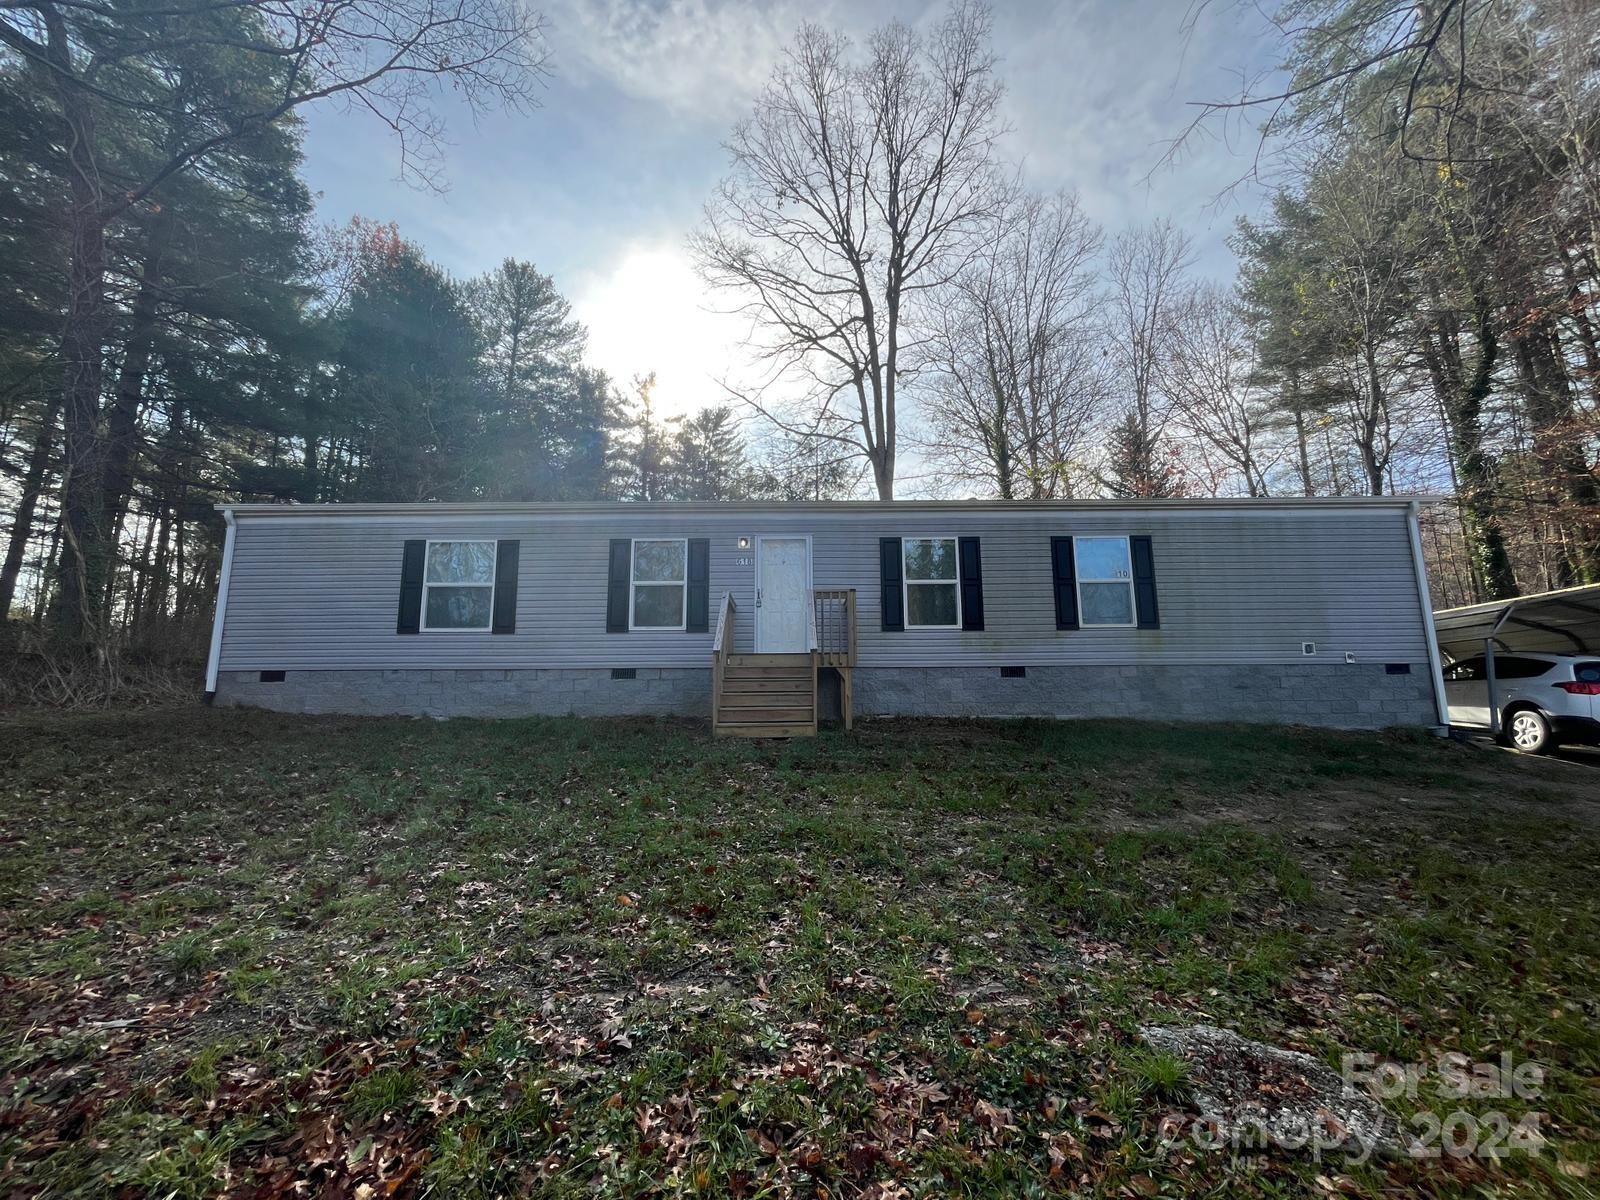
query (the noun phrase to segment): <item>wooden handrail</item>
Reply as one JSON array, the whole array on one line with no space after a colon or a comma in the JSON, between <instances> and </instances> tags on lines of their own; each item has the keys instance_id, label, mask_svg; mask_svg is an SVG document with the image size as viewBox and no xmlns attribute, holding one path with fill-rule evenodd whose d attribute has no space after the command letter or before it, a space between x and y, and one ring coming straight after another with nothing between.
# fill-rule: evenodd
<instances>
[{"instance_id":1,"label":"wooden handrail","mask_svg":"<svg viewBox=\"0 0 1600 1200\"><path fill-rule=\"evenodd\" d=\"M847 644L848 665L853 668L857 662L857 599L856 592L853 588L847 590L846 601L846 616L848 635Z\"/></svg>"},{"instance_id":2,"label":"wooden handrail","mask_svg":"<svg viewBox=\"0 0 1600 1200\"><path fill-rule=\"evenodd\" d=\"M713 650L714 654L731 652L731 644L727 641L732 632L736 604L732 592L725 592L719 607L719 613L715 631Z\"/></svg>"},{"instance_id":3,"label":"wooden handrail","mask_svg":"<svg viewBox=\"0 0 1600 1200\"><path fill-rule=\"evenodd\" d=\"M715 630L712 655L712 720L714 729L720 717L720 705L727 656L732 653L736 603L731 592L725 592L722 598Z\"/></svg>"},{"instance_id":4,"label":"wooden handrail","mask_svg":"<svg viewBox=\"0 0 1600 1200\"><path fill-rule=\"evenodd\" d=\"M855 667L857 658L856 593L854 588L839 589L817 589L812 594L812 619L819 636L814 643L820 652L822 666Z\"/></svg>"}]
</instances>

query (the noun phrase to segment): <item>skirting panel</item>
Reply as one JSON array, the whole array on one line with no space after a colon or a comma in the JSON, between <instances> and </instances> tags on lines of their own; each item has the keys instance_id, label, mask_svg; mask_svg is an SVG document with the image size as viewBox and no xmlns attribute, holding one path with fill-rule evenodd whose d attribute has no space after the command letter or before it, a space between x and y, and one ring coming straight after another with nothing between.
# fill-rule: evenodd
<instances>
[{"instance_id":1,"label":"skirting panel","mask_svg":"<svg viewBox=\"0 0 1600 1200\"><path fill-rule=\"evenodd\" d=\"M1399 673L1380 663L1300 665L1028 666L1022 674L991 667L857 668L853 681L857 716L1035 717L1254 722L1352 728L1432 726L1436 721L1427 665L1418 663ZM710 718L710 669L640 667L626 678L608 669L478 669L287 671L265 682L260 671L222 671L215 702L293 712L383 715L478 716L569 715L589 716L662 715ZM837 715L837 688L825 670L821 713Z\"/></svg>"},{"instance_id":2,"label":"skirting panel","mask_svg":"<svg viewBox=\"0 0 1600 1200\"><path fill-rule=\"evenodd\" d=\"M1098 718L1297 724L1344 728L1437 725L1427 665L1409 663L1409 673L1390 673L1383 663L1341 664L1315 665L1027 666L1023 675L1002 676L1000 669L895 668L857 671L854 693L856 710L862 716L889 715Z\"/></svg>"},{"instance_id":3,"label":"skirting panel","mask_svg":"<svg viewBox=\"0 0 1600 1200\"><path fill-rule=\"evenodd\" d=\"M376 715L398 714L440 716L592 715L597 716L656 715L710 716L711 675L708 669L636 668L630 678L616 678L609 669L480 669L285 671L280 682L261 682L261 672L220 671L215 702L221 705L245 705L289 712Z\"/></svg>"}]
</instances>

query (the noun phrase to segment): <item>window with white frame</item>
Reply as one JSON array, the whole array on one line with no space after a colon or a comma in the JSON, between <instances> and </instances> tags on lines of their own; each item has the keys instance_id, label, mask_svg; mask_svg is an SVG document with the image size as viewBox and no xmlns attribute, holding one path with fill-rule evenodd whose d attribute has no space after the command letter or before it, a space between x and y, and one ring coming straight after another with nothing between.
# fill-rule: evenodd
<instances>
[{"instance_id":1,"label":"window with white frame","mask_svg":"<svg viewBox=\"0 0 1600 1200\"><path fill-rule=\"evenodd\" d=\"M907 628L959 628L961 623L957 538L932 537L928 538L906 538L902 540L903 572L905 595L905 621Z\"/></svg>"},{"instance_id":2,"label":"window with white frame","mask_svg":"<svg viewBox=\"0 0 1600 1200\"><path fill-rule=\"evenodd\" d=\"M1074 539L1080 620L1083 626L1118 627L1135 627L1134 589L1128 537L1080 537Z\"/></svg>"},{"instance_id":3,"label":"window with white frame","mask_svg":"<svg viewBox=\"0 0 1600 1200\"><path fill-rule=\"evenodd\" d=\"M636 539L632 541L631 570L630 629L683 629L685 625L687 539Z\"/></svg>"},{"instance_id":4,"label":"window with white frame","mask_svg":"<svg viewBox=\"0 0 1600 1200\"><path fill-rule=\"evenodd\" d=\"M497 542L489 541L427 541L421 628L425 631L488 631L492 621Z\"/></svg>"}]
</instances>

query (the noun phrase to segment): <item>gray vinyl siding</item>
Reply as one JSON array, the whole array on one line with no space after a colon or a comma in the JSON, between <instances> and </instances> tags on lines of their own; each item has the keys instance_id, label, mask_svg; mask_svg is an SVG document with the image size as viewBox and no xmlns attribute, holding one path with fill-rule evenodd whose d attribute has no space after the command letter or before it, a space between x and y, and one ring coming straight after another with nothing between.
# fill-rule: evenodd
<instances>
[{"instance_id":1,"label":"gray vinyl siding","mask_svg":"<svg viewBox=\"0 0 1600 1200\"><path fill-rule=\"evenodd\" d=\"M1347 650L1363 661L1427 662L1427 648L1404 508L1398 506L976 511L928 511L908 504L902 509L663 513L659 510L416 515L239 515L220 661L221 670L707 666L713 635L668 631L605 632L607 547L611 537L708 537L712 626L724 591L737 603L736 649L753 649L754 550L738 550L739 535L811 534L814 586L858 589L860 666L1341 662ZM409 538L520 538L516 633L395 633L403 541ZM1055 629L1050 563L1051 536L1148 534L1153 540L1161 629ZM981 537L986 630L879 630L878 538L922 535ZM1318 642L1318 659L1302 659L1302 641Z\"/></svg>"}]
</instances>

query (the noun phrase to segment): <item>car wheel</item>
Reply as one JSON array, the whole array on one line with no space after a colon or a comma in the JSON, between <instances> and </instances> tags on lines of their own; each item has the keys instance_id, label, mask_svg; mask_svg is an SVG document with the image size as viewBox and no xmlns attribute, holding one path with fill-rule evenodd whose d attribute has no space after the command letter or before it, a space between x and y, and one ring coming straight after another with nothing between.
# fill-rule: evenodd
<instances>
[{"instance_id":1,"label":"car wheel","mask_svg":"<svg viewBox=\"0 0 1600 1200\"><path fill-rule=\"evenodd\" d=\"M1534 709L1519 709L1508 717L1505 730L1506 740L1512 747L1523 753L1534 754L1543 753L1554 747L1551 727L1545 717Z\"/></svg>"}]
</instances>

